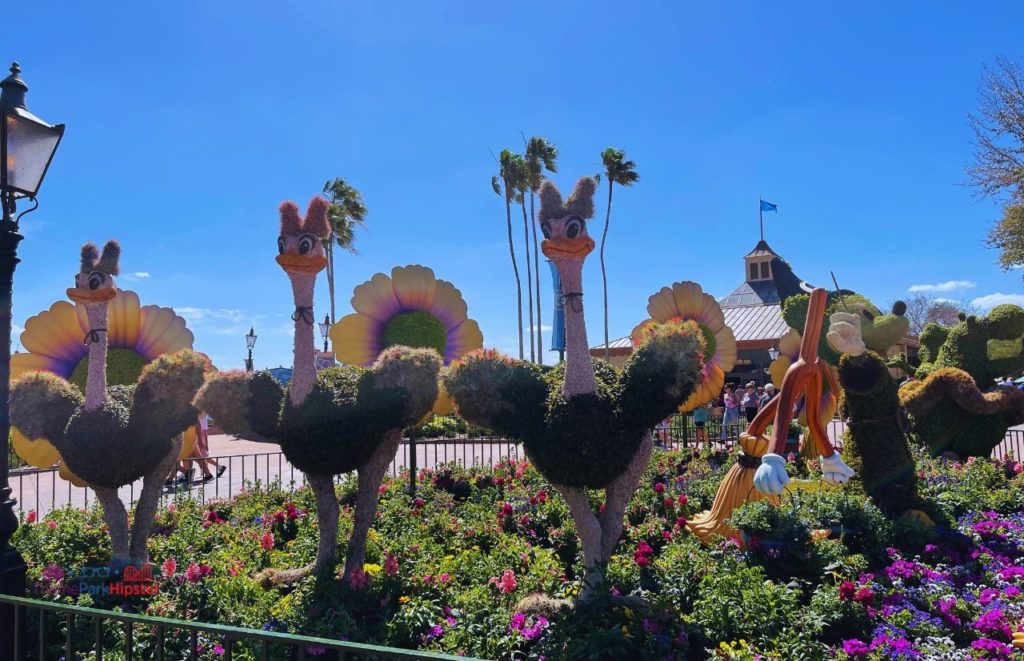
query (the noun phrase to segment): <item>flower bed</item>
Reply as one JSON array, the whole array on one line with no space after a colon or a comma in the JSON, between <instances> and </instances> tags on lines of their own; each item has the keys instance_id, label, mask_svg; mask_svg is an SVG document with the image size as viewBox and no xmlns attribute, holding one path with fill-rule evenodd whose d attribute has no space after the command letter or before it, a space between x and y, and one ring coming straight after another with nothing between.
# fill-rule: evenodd
<instances>
[{"instance_id":1,"label":"flower bed","mask_svg":"<svg viewBox=\"0 0 1024 661\"><path fill-rule=\"evenodd\" d=\"M731 458L721 453L696 456L687 451L657 453L630 507L625 535L608 568L608 588L590 603L571 610L564 606L579 591L580 553L565 503L527 464L506 462L491 469L422 471L419 492L409 495L403 476L382 485L381 512L371 533L365 569L346 584L307 579L288 587L271 587L263 580L265 568L295 568L312 562L318 541L309 490L262 489L203 506L183 495L158 516L150 546L159 593L130 598L73 591L84 569L108 563L110 546L98 512L63 509L39 520L30 512L13 540L28 560L33 596L109 608L122 607L150 614L492 658L775 658L1011 658L1011 636L1024 618L1024 483L1018 464L979 460L964 464L919 458L921 488L951 525L932 530L915 521L888 522L871 504L848 489L797 494L772 511L764 502L739 509L733 521L749 542L745 549L734 539L703 548L685 529L686 518L707 507ZM342 484L342 539L351 527L355 484ZM217 641L206 641L200 657L217 658ZM793 472L814 471L813 462L792 464Z\"/></svg>"}]
</instances>

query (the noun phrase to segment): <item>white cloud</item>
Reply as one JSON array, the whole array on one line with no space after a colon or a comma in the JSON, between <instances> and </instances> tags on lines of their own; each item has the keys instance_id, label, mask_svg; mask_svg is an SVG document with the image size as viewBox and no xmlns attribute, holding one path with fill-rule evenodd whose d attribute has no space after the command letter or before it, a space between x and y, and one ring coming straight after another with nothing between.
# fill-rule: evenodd
<instances>
[{"instance_id":1,"label":"white cloud","mask_svg":"<svg viewBox=\"0 0 1024 661\"><path fill-rule=\"evenodd\" d=\"M1002 304L1014 304L1024 306L1024 295L1020 294L1014 294L994 293L972 299L971 305L983 311L987 311L996 306Z\"/></svg>"},{"instance_id":2,"label":"white cloud","mask_svg":"<svg viewBox=\"0 0 1024 661\"><path fill-rule=\"evenodd\" d=\"M248 314L245 310L224 308L206 308L184 306L175 308L176 313L191 323L212 322L220 322L239 323L248 319Z\"/></svg>"},{"instance_id":3,"label":"white cloud","mask_svg":"<svg viewBox=\"0 0 1024 661\"><path fill-rule=\"evenodd\" d=\"M129 282L137 282L141 280L150 278L151 274L148 272L134 272L130 273L122 274L122 279Z\"/></svg>"},{"instance_id":4,"label":"white cloud","mask_svg":"<svg viewBox=\"0 0 1024 661\"><path fill-rule=\"evenodd\" d=\"M918 292L949 292L973 288L977 286L977 282L962 280L951 280L935 284L916 284L909 287L908 291L913 293Z\"/></svg>"}]
</instances>

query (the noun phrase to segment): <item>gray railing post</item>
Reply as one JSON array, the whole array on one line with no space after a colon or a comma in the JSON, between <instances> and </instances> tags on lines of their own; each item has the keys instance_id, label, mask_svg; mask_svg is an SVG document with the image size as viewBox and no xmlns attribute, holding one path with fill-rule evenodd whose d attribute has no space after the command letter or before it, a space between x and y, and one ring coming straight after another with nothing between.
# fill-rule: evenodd
<instances>
[{"instance_id":1,"label":"gray railing post","mask_svg":"<svg viewBox=\"0 0 1024 661\"><path fill-rule=\"evenodd\" d=\"M410 494L415 496L416 490L417 456L415 430L411 430L409 436L407 445L409 449L409 482Z\"/></svg>"}]
</instances>

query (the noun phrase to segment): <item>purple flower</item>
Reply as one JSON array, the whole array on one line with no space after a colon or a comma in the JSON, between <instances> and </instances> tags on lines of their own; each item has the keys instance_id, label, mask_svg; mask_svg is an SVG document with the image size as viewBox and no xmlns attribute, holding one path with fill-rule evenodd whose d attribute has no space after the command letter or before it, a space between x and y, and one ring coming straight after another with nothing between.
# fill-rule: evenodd
<instances>
[{"instance_id":1,"label":"purple flower","mask_svg":"<svg viewBox=\"0 0 1024 661\"><path fill-rule=\"evenodd\" d=\"M991 635L997 635L1008 640L1011 636L1011 629L1006 620L1004 612L998 608L994 608L984 613L975 620L974 626L980 633Z\"/></svg>"},{"instance_id":2,"label":"purple flower","mask_svg":"<svg viewBox=\"0 0 1024 661\"><path fill-rule=\"evenodd\" d=\"M982 638L971 643L971 649L980 650L986 652L986 657L990 658L1007 659L1011 659L1013 650L1011 646L999 641L988 638Z\"/></svg>"},{"instance_id":3,"label":"purple flower","mask_svg":"<svg viewBox=\"0 0 1024 661\"><path fill-rule=\"evenodd\" d=\"M857 639L844 640L842 646L843 652L852 657L853 658L864 658L870 653L871 649L867 644Z\"/></svg>"},{"instance_id":4,"label":"purple flower","mask_svg":"<svg viewBox=\"0 0 1024 661\"><path fill-rule=\"evenodd\" d=\"M524 628L526 620L526 615L522 613L515 613L512 618L510 624L510 628L514 630L520 631Z\"/></svg>"}]
</instances>

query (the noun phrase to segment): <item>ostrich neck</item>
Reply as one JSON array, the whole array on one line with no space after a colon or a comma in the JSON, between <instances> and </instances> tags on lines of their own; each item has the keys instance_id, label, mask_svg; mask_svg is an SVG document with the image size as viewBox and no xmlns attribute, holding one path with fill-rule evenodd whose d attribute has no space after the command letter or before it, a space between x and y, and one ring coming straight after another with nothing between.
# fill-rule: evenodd
<instances>
[{"instance_id":1,"label":"ostrich neck","mask_svg":"<svg viewBox=\"0 0 1024 661\"><path fill-rule=\"evenodd\" d=\"M567 398L575 395L596 393L597 388L590 355L583 308L582 291L582 260L557 260L556 264L560 276L564 301L566 360L566 367L563 394Z\"/></svg>"},{"instance_id":2,"label":"ostrich neck","mask_svg":"<svg viewBox=\"0 0 1024 661\"><path fill-rule=\"evenodd\" d=\"M314 323L310 323L312 316L313 295L316 276L307 274L289 274L293 290L293 297L296 308L310 308L309 315L295 314L294 333L293 371L289 390L292 405L300 405L312 391L316 378L314 350Z\"/></svg>"},{"instance_id":3,"label":"ostrich neck","mask_svg":"<svg viewBox=\"0 0 1024 661\"><path fill-rule=\"evenodd\" d=\"M95 330L99 341L93 341L87 336L89 343L88 356L89 360L85 396L85 410L94 411L100 408L106 400L106 389L107 385L106 368L108 343L107 322L107 302L86 304L86 309L90 333Z\"/></svg>"}]
</instances>

